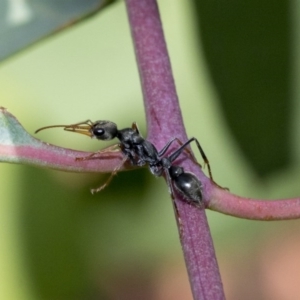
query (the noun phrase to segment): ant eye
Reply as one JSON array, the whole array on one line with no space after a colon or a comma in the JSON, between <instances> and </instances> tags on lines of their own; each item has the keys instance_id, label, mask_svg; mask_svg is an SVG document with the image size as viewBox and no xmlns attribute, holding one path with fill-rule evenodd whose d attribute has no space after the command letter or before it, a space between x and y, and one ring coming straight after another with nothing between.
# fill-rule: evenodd
<instances>
[{"instance_id":1,"label":"ant eye","mask_svg":"<svg viewBox=\"0 0 300 300\"><path fill-rule=\"evenodd\" d=\"M94 128L93 130L93 134L97 137L101 137L105 132L106 131L102 128Z\"/></svg>"}]
</instances>

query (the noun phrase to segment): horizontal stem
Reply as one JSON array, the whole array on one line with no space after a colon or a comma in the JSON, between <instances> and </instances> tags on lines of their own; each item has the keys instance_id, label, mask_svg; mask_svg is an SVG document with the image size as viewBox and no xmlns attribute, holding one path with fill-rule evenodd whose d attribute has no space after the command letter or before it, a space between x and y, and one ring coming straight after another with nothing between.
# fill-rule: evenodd
<instances>
[{"instance_id":1,"label":"horizontal stem","mask_svg":"<svg viewBox=\"0 0 300 300\"><path fill-rule=\"evenodd\" d=\"M35 148L30 145L26 146L25 145L19 146L0 145L0 161L11 163L19 163L54 169L73 172L104 172L102 173L112 172L122 161L122 153L105 153L97 156L97 158L81 161L76 161L76 158L89 156L92 153L72 150L40 142L46 147L42 148ZM124 169L124 165L120 170Z\"/></svg>"},{"instance_id":2,"label":"horizontal stem","mask_svg":"<svg viewBox=\"0 0 300 300\"><path fill-rule=\"evenodd\" d=\"M75 158L89 156L91 153L73 150L52 145L35 138L28 133L14 116L5 109L0 107L0 162L17 163L21 163L73 172L111 172L122 162L123 154L119 151L113 152L97 153L94 158L96 159L79 161ZM126 164L119 169L122 170L132 168L129 164Z\"/></svg>"},{"instance_id":3,"label":"horizontal stem","mask_svg":"<svg viewBox=\"0 0 300 300\"><path fill-rule=\"evenodd\" d=\"M211 196L207 204L207 208L218 212L237 217L246 219L259 220L271 221L272 220L284 220L300 218L300 198L285 199L277 200L261 200L241 197L236 195L232 194L226 190L215 187L211 192Z\"/></svg>"}]
</instances>

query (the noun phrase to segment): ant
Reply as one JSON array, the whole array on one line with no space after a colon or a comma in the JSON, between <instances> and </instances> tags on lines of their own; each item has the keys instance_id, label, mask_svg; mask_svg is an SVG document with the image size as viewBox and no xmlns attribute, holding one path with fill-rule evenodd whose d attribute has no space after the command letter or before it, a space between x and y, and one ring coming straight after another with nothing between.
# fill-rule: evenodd
<instances>
[{"instance_id":1,"label":"ant","mask_svg":"<svg viewBox=\"0 0 300 300\"><path fill-rule=\"evenodd\" d=\"M111 152L120 148L124 156L122 162L115 168L106 182L100 187L91 190L92 193L98 192L105 188L127 160L134 166L141 166L148 165L152 174L156 176L161 176L165 174L172 198L174 199L174 190L173 185L178 192L188 201L198 206L202 205L202 184L193 173L185 172L183 168L172 164L183 151L187 151L191 155L193 160L198 164L190 151L186 148L191 142L195 141L201 155L208 167L209 177L213 180L209 162L200 144L196 138L190 138L187 142L183 143L177 138L171 139L159 152L152 143L142 137L137 125L134 121L131 128L118 129L116 124L110 121L104 121L102 120L94 122L88 120L86 121L70 125L56 125L43 127L37 130L35 133L45 129L57 127L62 127L67 131L80 133L99 140L111 140L118 137L120 143L111 146L85 157L79 157L75 159L78 161L93 159L98 153ZM181 146L170 155L166 157L164 155L174 141L177 141Z\"/></svg>"}]
</instances>

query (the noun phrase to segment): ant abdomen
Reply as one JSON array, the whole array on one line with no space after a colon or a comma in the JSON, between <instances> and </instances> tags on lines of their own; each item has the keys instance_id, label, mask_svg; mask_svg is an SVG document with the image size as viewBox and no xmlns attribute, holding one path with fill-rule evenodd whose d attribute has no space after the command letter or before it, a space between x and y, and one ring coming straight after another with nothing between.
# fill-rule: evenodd
<instances>
[{"instance_id":1,"label":"ant abdomen","mask_svg":"<svg viewBox=\"0 0 300 300\"><path fill-rule=\"evenodd\" d=\"M186 201L191 202L194 204L198 205L202 205L202 184L194 174L189 172L185 172L183 168L179 166L171 166L169 170L169 173L175 188Z\"/></svg>"}]
</instances>

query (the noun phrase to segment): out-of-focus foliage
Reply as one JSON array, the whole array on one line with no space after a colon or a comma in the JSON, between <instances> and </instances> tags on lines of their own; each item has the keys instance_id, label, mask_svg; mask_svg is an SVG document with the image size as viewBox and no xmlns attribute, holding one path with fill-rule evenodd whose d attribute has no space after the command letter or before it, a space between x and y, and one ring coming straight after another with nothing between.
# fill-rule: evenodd
<instances>
[{"instance_id":1,"label":"out-of-focus foliage","mask_svg":"<svg viewBox=\"0 0 300 300\"><path fill-rule=\"evenodd\" d=\"M266 175L285 167L290 163L291 148L290 123L292 104L292 91L291 81L293 69L292 58L292 26L291 1L270 2L266 1L241 1L237 0L229 1L194 0L195 12L199 35L199 41L204 50L208 65L225 117L232 132L246 157L259 175Z\"/></svg>"},{"instance_id":2,"label":"out-of-focus foliage","mask_svg":"<svg viewBox=\"0 0 300 300\"><path fill-rule=\"evenodd\" d=\"M62 1L58 0L2 0L0 3L0 61L9 56L46 36L70 26L77 22L101 9L114 0L66 0Z\"/></svg>"}]
</instances>

